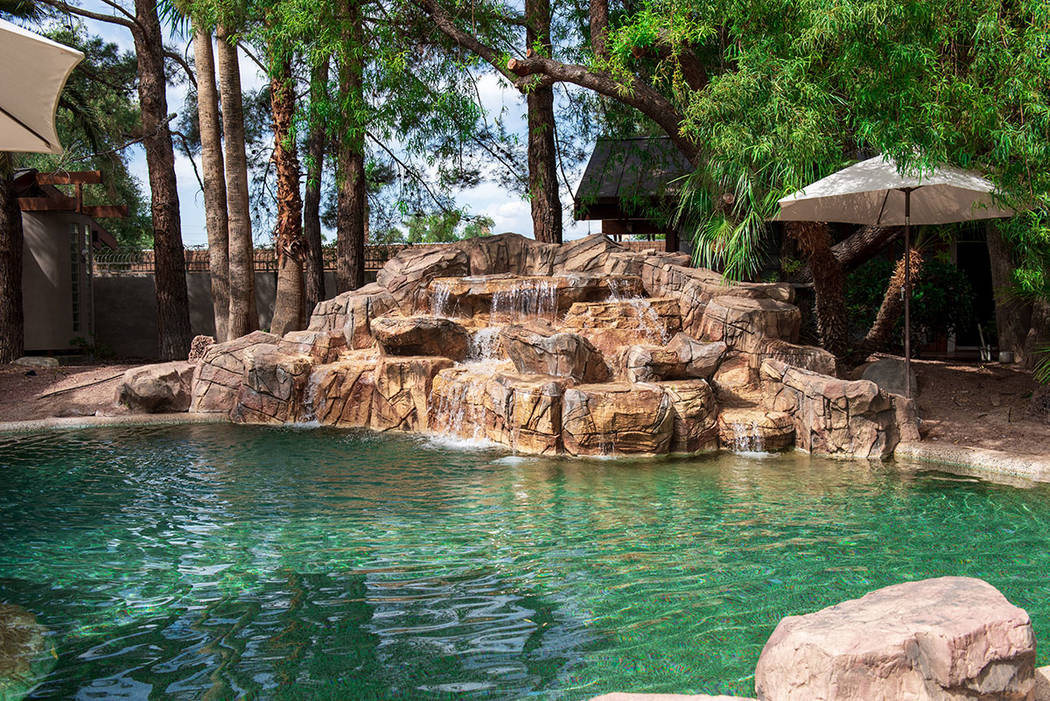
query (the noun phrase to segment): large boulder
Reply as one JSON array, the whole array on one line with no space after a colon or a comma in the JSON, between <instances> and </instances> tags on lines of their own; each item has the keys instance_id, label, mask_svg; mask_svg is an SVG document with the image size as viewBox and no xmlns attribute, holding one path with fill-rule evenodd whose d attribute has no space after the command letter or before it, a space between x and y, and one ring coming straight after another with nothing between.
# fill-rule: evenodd
<instances>
[{"instance_id":1,"label":"large boulder","mask_svg":"<svg viewBox=\"0 0 1050 701\"><path fill-rule=\"evenodd\" d=\"M223 413L231 411L237 402L237 398L244 376L244 360L247 350L257 345L277 345L281 339L276 335L260 331L255 331L245 336L226 342L210 346L196 368L193 378L190 411L204 413Z\"/></svg>"},{"instance_id":2,"label":"large boulder","mask_svg":"<svg viewBox=\"0 0 1050 701\"><path fill-rule=\"evenodd\" d=\"M417 355L446 357L455 360L462 360L467 357L471 343L471 335L463 326L449 319L429 316L416 316L410 317L390 316L373 319L371 326L372 333L384 351L392 355L412 356Z\"/></svg>"},{"instance_id":3,"label":"large boulder","mask_svg":"<svg viewBox=\"0 0 1050 701\"><path fill-rule=\"evenodd\" d=\"M608 358L616 358L627 346L640 344L665 345L681 328L681 320L677 301L672 298L634 298L630 299L614 299L598 302L581 302L572 305L561 323L562 327L584 336Z\"/></svg>"},{"instance_id":4,"label":"large boulder","mask_svg":"<svg viewBox=\"0 0 1050 701\"><path fill-rule=\"evenodd\" d=\"M565 451L572 455L656 454L668 452L673 437L674 419L670 397L657 385L609 383L576 386L565 390L562 401L562 438Z\"/></svg>"},{"instance_id":5,"label":"large boulder","mask_svg":"<svg viewBox=\"0 0 1050 701\"><path fill-rule=\"evenodd\" d=\"M761 701L811 701L818 699L841 701L870 701L908 699L916 701L1030 701L1034 685L1035 638L1028 615L985 581L962 577L945 577L890 586L809 615L787 617L779 623L761 653L755 673L756 692Z\"/></svg>"},{"instance_id":6,"label":"large boulder","mask_svg":"<svg viewBox=\"0 0 1050 701\"><path fill-rule=\"evenodd\" d=\"M682 333L677 333L666 346L636 345L628 347L624 355L624 365L627 379L632 382L649 382L664 379L710 378L716 370L727 348L724 343L702 343L693 339Z\"/></svg>"},{"instance_id":7,"label":"large boulder","mask_svg":"<svg viewBox=\"0 0 1050 701\"><path fill-rule=\"evenodd\" d=\"M799 345L778 339L771 339L762 345L760 352L752 356L752 367L756 370L760 369L762 361L769 359L780 360L789 365L826 375L835 375L837 365L835 356L824 349L812 346Z\"/></svg>"},{"instance_id":8,"label":"large boulder","mask_svg":"<svg viewBox=\"0 0 1050 701\"><path fill-rule=\"evenodd\" d=\"M865 366L860 379L867 380L875 383L882 391L903 396L906 394L906 382L905 363L902 358L881 358ZM913 394L917 391L917 378L913 369L910 373L910 381Z\"/></svg>"},{"instance_id":9,"label":"large boulder","mask_svg":"<svg viewBox=\"0 0 1050 701\"><path fill-rule=\"evenodd\" d=\"M621 245L614 242L602 234L595 234L564 243L558 247L553 259L553 268L554 272L565 271L598 271L603 268L608 254L625 250Z\"/></svg>"},{"instance_id":10,"label":"large boulder","mask_svg":"<svg viewBox=\"0 0 1050 701\"><path fill-rule=\"evenodd\" d=\"M527 326L506 326L501 333L502 347L519 373L571 378L578 382L592 383L605 381L610 375L610 371L602 356L586 338L573 333L559 333L545 325L534 323Z\"/></svg>"},{"instance_id":11,"label":"large boulder","mask_svg":"<svg viewBox=\"0 0 1050 701\"><path fill-rule=\"evenodd\" d=\"M307 330L317 332L341 332L348 347L354 349L366 348L372 344L370 325L371 319L389 312L397 307L397 303L392 295L381 285L373 283L356 290L343 293L331 299L320 302L313 311Z\"/></svg>"},{"instance_id":12,"label":"large boulder","mask_svg":"<svg viewBox=\"0 0 1050 701\"><path fill-rule=\"evenodd\" d=\"M849 381L790 366L779 360L765 360L761 368L765 391L772 409L789 413L795 424L797 447L813 453L840 454L864 458L886 458L901 440L918 440L918 430L913 405L901 397L881 391L875 383L865 380Z\"/></svg>"},{"instance_id":13,"label":"large boulder","mask_svg":"<svg viewBox=\"0 0 1050 701\"><path fill-rule=\"evenodd\" d=\"M403 313L408 314L418 311L429 311L430 305L428 286L434 278L445 277L462 277L470 274L470 258L460 245L448 245L416 249L410 248L403 251L387 262L377 274L377 284L389 292Z\"/></svg>"},{"instance_id":14,"label":"large boulder","mask_svg":"<svg viewBox=\"0 0 1050 701\"><path fill-rule=\"evenodd\" d=\"M698 333L691 334L702 340L724 342L731 350L749 353L760 353L768 339L780 339L793 343L798 339L801 316L798 308L790 304L766 298L756 298L733 296L722 296L711 299L707 304L701 318Z\"/></svg>"},{"instance_id":15,"label":"large boulder","mask_svg":"<svg viewBox=\"0 0 1050 701\"><path fill-rule=\"evenodd\" d=\"M443 357L429 357L376 356L365 350L343 355L336 363L314 367L304 397L304 405L308 410L304 418L312 418L325 425L370 428L376 430L422 431L428 428L428 409L434 377L441 371L452 366L452 361Z\"/></svg>"},{"instance_id":16,"label":"large boulder","mask_svg":"<svg viewBox=\"0 0 1050 701\"><path fill-rule=\"evenodd\" d=\"M341 331L316 331L304 330L288 332L278 344L278 350L282 353L289 355L303 355L308 356L317 364L334 362L342 351L346 350L346 339Z\"/></svg>"},{"instance_id":17,"label":"large boulder","mask_svg":"<svg viewBox=\"0 0 1050 701\"><path fill-rule=\"evenodd\" d=\"M127 370L116 390L116 403L135 413L163 413L186 412L190 407L194 372L197 364L189 361L176 361L144 366Z\"/></svg>"},{"instance_id":18,"label":"large boulder","mask_svg":"<svg viewBox=\"0 0 1050 701\"><path fill-rule=\"evenodd\" d=\"M303 395L314 361L310 355L284 353L279 345L258 344L247 350L244 357L244 379L238 392L236 405L231 413L231 419L238 423L277 424L297 421L302 418Z\"/></svg>"},{"instance_id":19,"label":"large boulder","mask_svg":"<svg viewBox=\"0 0 1050 701\"><path fill-rule=\"evenodd\" d=\"M718 417L718 434L723 447L734 452L769 452L787 449L793 446L795 441L795 428L791 415L783 412L771 411L756 407L736 407L723 410Z\"/></svg>"},{"instance_id":20,"label":"large boulder","mask_svg":"<svg viewBox=\"0 0 1050 701\"><path fill-rule=\"evenodd\" d=\"M670 403L673 419L672 438L669 448L670 452L679 453L692 453L718 447L719 439L717 419L718 413L718 404L713 391L708 383L701 379L662 382L658 384L665 394Z\"/></svg>"}]
</instances>

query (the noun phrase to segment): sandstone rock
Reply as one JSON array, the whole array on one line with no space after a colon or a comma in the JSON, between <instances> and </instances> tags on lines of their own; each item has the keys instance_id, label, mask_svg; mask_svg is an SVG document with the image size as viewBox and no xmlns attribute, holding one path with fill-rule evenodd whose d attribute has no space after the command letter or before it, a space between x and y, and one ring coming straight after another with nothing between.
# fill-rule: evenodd
<instances>
[{"instance_id":1,"label":"sandstone rock","mask_svg":"<svg viewBox=\"0 0 1050 701\"><path fill-rule=\"evenodd\" d=\"M562 398L569 381L565 379L531 375L499 374L494 382L503 388L506 440L502 441L516 452L541 455L556 454L562 451L561 437L562 423ZM490 396L502 396L493 391Z\"/></svg>"},{"instance_id":2,"label":"sandstone rock","mask_svg":"<svg viewBox=\"0 0 1050 701\"><path fill-rule=\"evenodd\" d=\"M470 257L459 245L448 245L419 250L407 249L388 261L377 274L377 284L386 289L397 303L403 313L410 314L416 311L427 311L430 305L428 286L435 277L458 277L470 275Z\"/></svg>"},{"instance_id":3,"label":"sandstone rock","mask_svg":"<svg viewBox=\"0 0 1050 701\"><path fill-rule=\"evenodd\" d=\"M562 327L585 337L608 358L615 358L627 346L638 344L664 345L680 328L680 318L677 301L669 298L614 300L573 304L561 323Z\"/></svg>"},{"instance_id":4,"label":"sandstone rock","mask_svg":"<svg viewBox=\"0 0 1050 701\"><path fill-rule=\"evenodd\" d=\"M666 453L670 447L674 426L674 417L669 396L656 385L610 383L583 385L565 389L562 402L562 438L565 451L571 455L640 454Z\"/></svg>"},{"instance_id":5,"label":"sandstone rock","mask_svg":"<svg viewBox=\"0 0 1050 701\"><path fill-rule=\"evenodd\" d=\"M759 389L759 375L752 367L752 355L740 353L727 353L711 379L712 384L723 400L750 401Z\"/></svg>"},{"instance_id":6,"label":"sandstone rock","mask_svg":"<svg viewBox=\"0 0 1050 701\"><path fill-rule=\"evenodd\" d=\"M757 696L766 701L810 701L820 699L869 701L906 699L938 701L958 700L1019 701L1030 699L1034 684L1035 637L1027 613L1011 604L994 587L980 580L960 577L945 577L891 586L805 616L783 618L767 642L758 661L755 675Z\"/></svg>"},{"instance_id":7,"label":"sandstone rock","mask_svg":"<svg viewBox=\"0 0 1050 701\"><path fill-rule=\"evenodd\" d=\"M881 392L876 384L866 380L848 381L789 366L779 360L768 360L762 363L762 373L773 409L790 413L795 423L797 447L814 453L841 454L864 458L883 458L889 456L902 438L912 439L918 435L911 406L902 398Z\"/></svg>"},{"instance_id":8,"label":"sandstone rock","mask_svg":"<svg viewBox=\"0 0 1050 701\"><path fill-rule=\"evenodd\" d=\"M231 419L238 423L278 424L296 421L302 419L303 393L313 366L313 358L304 354L289 354L282 352L280 345L258 344L246 350L244 357L244 379L238 392L236 405L231 413Z\"/></svg>"},{"instance_id":9,"label":"sandstone rock","mask_svg":"<svg viewBox=\"0 0 1050 701\"><path fill-rule=\"evenodd\" d=\"M429 423L428 411L433 379L438 372L452 366L452 361L445 357L388 357L379 358L375 373L375 389L373 395L370 427L375 430L425 431Z\"/></svg>"},{"instance_id":10,"label":"sandstone rock","mask_svg":"<svg viewBox=\"0 0 1050 701\"><path fill-rule=\"evenodd\" d=\"M718 405L713 391L708 383L701 379L664 382L658 384L670 401L673 418L672 440L669 448L672 453L690 453L718 447L719 439L717 419Z\"/></svg>"},{"instance_id":11,"label":"sandstone rock","mask_svg":"<svg viewBox=\"0 0 1050 701\"><path fill-rule=\"evenodd\" d=\"M35 686L36 682L33 666L47 651L47 629L38 623L34 614L20 607L12 604L0 603L0 699L22 699Z\"/></svg>"},{"instance_id":12,"label":"sandstone rock","mask_svg":"<svg viewBox=\"0 0 1050 701\"><path fill-rule=\"evenodd\" d=\"M466 358L470 347L471 337L468 331L461 325L451 320L439 317L421 316L405 317L391 316L373 319L371 324L372 332L382 349L388 354L408 356L416 355L433 356L440 356L458 360Z\"/></svg>"},{"instance_id":13,"label":"sandstone rock","mask_svg":"<svg viewBox=\"0 0 1050 701\"><path fill-rule=\"evenodd\" d=\"M324 425L365 428L371 426L372 399L375 389L375 371L379 361L377 354L367 351L352 351L334 363L315 366L309 378L304 395L302 416L304 420L315 420Z\"/></svg>"},{"instance_id":14,"label":"sandstone rock","mask_svg":"<svg viewBox=\"0 0 1050 701\"><path fill-rule=\"evenodd\" d=\"M721 296L711 299L706 306L701 319L699 333L696 337L702 340L724 342L730 349L742 352L753 353L761 352L768 339L779 339L794 343L798 338L801 317L798 308L786 303L764 298L757 298Z\"/></svg>"},{"instance_id":15,"label":"sandstone rock","mask_svg":"<svg viewBox=\"0 0 1050 701\"><path fill-rule=\"evenodd\" d=\"M455 244L463 249L468 258L470 276L481 276L505 273L522 275L531 273L527 268L527 249L536 244L536 242L518 234L506 233L502 234L466 240Z\"/></svg>"},{"instance_id":16,"label":"sandstone rock","mask_svg":"<svg viewBox=\"0 0 1050 701\"><path fill-rule=\"evenodd\" d=\"M835 356L824 349L812 346L799 345L775 339L766 342L759 353L753 356L752 367L758 370L764 360L773 359L782 361L792 366L831 376L835 375L837 365Z\"/></svg>"},{"instance_id":17,"label":"sandstone rock","mask_svg":"<svg viewBox=\"0 0 1050 701\"><path fill-rule=\"evenodd\" d=\"M190 411L206 413L229 412L234 407L244 375L244 357L247 349L260 344L276 345L281 339L277 336L259 330L245 336L227 342L215 344L208 349L196 368L193 379Z\"/></svg>"},{"instance_id":18,"label":"sandstone rock","mask_svg":"<svg viewBox=\"0 0 1050 701\"><path fill-rule=\"evenodd\" d=\"M304 404L318 423L348 427L365 427L380 431L394 430L411 431L425 430L428 425L428 403L435 375L453 364L447 357L375 356L366 352L359 351L344 355L338 362L316 367L311 375L304 396Z\"/></svg>"},{"instance_id":19,"label":"sandstone rock","mask_svg":"<svg viewBox=\"0 0 1050 701\"><path fill-rule=\"evenodd\" d=\"M372 283L356 290L343 293L329 300L322 301L315 307L307 330L319 332L327 331L342 332L349 348L356 349L366 348L372 344L370 325L371 319L384 314L396 308L397 303L392 295L382 286Z\"/></svg>"},{"instance_id":20,"label":"sandstone rock","mask_svg":"<svg viewBox=\"0 0 1050 701\"><path fill-rule=\"evenodd\" d=\"M604 265L606 256L610 253L624 250L625 249L602 234L594 234L583 238L564 243L558 247L553 260L553 269L568 271L591 271L600 270Z\"/></svg>"},{"instance_id":21,"label":"sandstone rock","mask_svg":"<svg viewBox=\"0 0 1050 701\"><path fill-rule=\"evenodd\" d=\"M609 378L610 370L601 355L587 339L572 333L555 333L552 328L537 324L525 326L508 326L500 333L503 348L519 373L545 375L559 377L569 377L578 382L601 382Z\"/></svg>"},{"instance_id":22,"label":"sandstone rock","mask_svg":"<svg viewBox=\"0 0 1050 701\"><path fill-rule=\"evenodd\" d=\"M278 350L282 353L289 355L302 355L309 356L315 363L320 364L334 362L346 347L346 340L341 331L313 331L305 330L289 332L285 335L278 344Z\"/></svg>"},{"instance_id":23,"label":"sandstone rock","mask_svg":"<svg viewBox=\"0 0 1050 701\"><path fill-rule=\"evenodd\" d=\"M184 412L189 409L191 401L191 390L196 364L189 361L175 361L144 366L127 370L116 390L116 403L127 408L134 413L163 413Z\"/></svg>"},{"instance_id":24,"label":"sandstone rock","mask_svg":"<svg viewBox=\"0 0 1050 701\"><path fill-rule=\"evenodd\" d=\"M213 336L203 335L197 335L192 339L187 359L193 363L202 359L208 348L215 344L216 340Z\"/></svg>"},{"instance_id":25,"label":"sandstone rock","mask_svg":"<svg viewBox=\"0 0 1050 701\"><path fill-rule=\"evenodd\" d=\"M33 368L55 368L59 367L59 362L56 358L44 356L22 356L11 362L14 365Z\"/></svg>"},{"instance_id":26,"label":"sandstone rock","mask_svg":"<svg viewBox=\"0 0 1050 701\"><path fill-rule=\"evenodd\" d=\"M440 370L434 377L430 398L428 426L431 431L441 436L492 441L505 444L509 442L505 416L506 393L501 385L493 385L493 370L487 367L481 369L463 366Z\"/></svg>"},{"instance_id":27,"label":"sandstone rock","mask_svg":"<svg viewBox=\"0 0 1050 701\"><path fill-rule=\"evenodd\" d=\"M721 443L725 448L737 452L770 452L787 449L793 446L795 441L795 428L791 415L783 412L755 408L727 408L718 415L718 432Z\"/></svg>"},{"instance_id":28,"label":"sandstone rock","mask_svg":"<svg viewBox=\"0 0 1050 701\"><path fill-rule=\"evenodd\" d=\"M695 378L706 379L713 376L727 347L724 343L701 343L690 338L685 333L679 333L663 348L639 345L630 346L625 353L626 378L632 382L648 382L663 379L682 379Z\"/></svg>"},{"instance_id":29,"label":"sandstone rock","mask_svg":"<svg viewBox=\"0 0 1050 701\"><path fill-rule=\"evenodd\" d=\"M1035 680L1033 701L1050 701L1050 666L1039 667L1035 671Z\"/></svg>"},{"instance_id":30,"label":"sandstone rock","mask_svg":"<svg viewBox=\"0 0 1050 701\"><path fill-rule=\"evenodd\" d=\"M903 359L893 358L881 358L866 366L862 372L861 379L874 382L882 391L903 396L906 392L905 384L905 364ZM914 370L912 370L910 376L913 395L917 393L917 382Z\"/></svg>"}]
</instances>

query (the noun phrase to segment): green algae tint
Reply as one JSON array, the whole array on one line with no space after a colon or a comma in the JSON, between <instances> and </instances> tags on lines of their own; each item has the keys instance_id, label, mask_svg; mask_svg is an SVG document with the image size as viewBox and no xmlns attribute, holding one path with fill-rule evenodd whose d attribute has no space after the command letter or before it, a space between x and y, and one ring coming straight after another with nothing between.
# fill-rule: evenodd
<instances>
[{"instance_id":1,"label":"green algae tint","mask_svg":"<svg viewBox=\"0 0 1050 701\"><path fill-rule=\"evenodd\" d=\"M1050 637L1050 490L999 486L933 472L902 472L893 466L821 460L795 454L760 458L729 456L656 461L515 459L497 451L451 449L418 438L332 431L207 425L63 432L0 438L0 601L28 608L48 630L51 650L32 696L43 698L513 698L524 697L580 699L615 690L751 694L753 668L767 636L782 616L809 612L888 584L943 574L986 578L1031 615L1041 644Z\"/></svg>"}]
</instances>

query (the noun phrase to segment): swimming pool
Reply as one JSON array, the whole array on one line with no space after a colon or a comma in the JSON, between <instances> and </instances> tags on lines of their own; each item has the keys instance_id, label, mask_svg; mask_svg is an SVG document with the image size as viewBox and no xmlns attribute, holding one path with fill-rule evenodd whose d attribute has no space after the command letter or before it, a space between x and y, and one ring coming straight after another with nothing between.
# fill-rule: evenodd
<instances>
[{"instance_id":1,"label":"swimming pool","mask_svg":"<svg viewBox=\"0 0 1050 701\"><path fill-rule=\"evenodd\" d=\"M517 458L499 450L449 445L415 436L293 428L200 425L83 430L0 437L0 601L27 608L48 629L51 652L38 662L35 697L310 698L584 698L614 690L752 694L754 665L769 633L784 615L809 612L899 581L953 574L982 577L1031 614L1042 651L1050 633L1050 488L1022 489L887 464L825 460L794 453L762 458L723 454L690 459L600 460Z\"/></svg>"}]
</instances>

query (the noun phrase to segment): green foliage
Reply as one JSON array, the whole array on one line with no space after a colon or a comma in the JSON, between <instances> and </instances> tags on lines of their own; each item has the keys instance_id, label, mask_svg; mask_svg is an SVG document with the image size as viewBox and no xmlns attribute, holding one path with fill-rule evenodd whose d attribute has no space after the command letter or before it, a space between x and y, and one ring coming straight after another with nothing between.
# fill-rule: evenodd
<instances>
[{"instance_id":1,"label":"green foliage","mask_svg":"<svg viewBox=\"0 0 1050 701\"><path fill-rule=\"evenodd\" d=\"M122 249L138 249L152 245L152 229L148 200L143 194L137 181L128 169L129 158L128 145L136 140L140 127L136 87L136 60L134 54L120 51L117 45L89 34L80 23L67 26L57 26L43 33L49 38L82 51L86 57L72 73L60 98L55 124L65 151L60 155L40 154L19 154L14 161L17 168L37 168L43 172L70 170L102 170L103 184L84 187L84 204L123 204L129 206L129 216L124 219L107 219L102 223L116 238Z\"/></svg>"},{"instance_id":2,"label":"green foliage","mask_svg":"<svg viewBox=\"0 0 1050 701\"><path fill-rule=\"evenodd\" d=\"M944 335L949 335L957 330L974 328L975 321L974 306L975 294L967 276L952 263L938 256L924 262L921 274L913 289L912 306L913 343L917 345ZM851 326L851 337L862 338L874 321L896 263L884 257L878 257L867 262L848 276L846 284L846 298ZM892 338L903 339L903 320L899 318Z\"/></svg>"},{"instance_id":3,"label":"green foliage","mask_svg":"<svg viewBox=\"0 0 1050 701\"><path fill-rule=\"evenodd\" d=\"M1050 384L1050 347L1045 347L1037 351L1039 355L1034 371L1034 376L1037 381L1043 384Z\"/></svg>"},{"instance_id":4,"label":"green foliage","mask_svg":"<svg viewBox=\"0 0 1050 701\"><path fill-rule=\"evenodd\" d=\"M491 235L491 228L494 223L492 219L483 215L470 217L458 210L412 215L405 220L407 231L392 227L373 233L373 242L386 244L399 243L415 244L422 243L445 243Z\"/></svg>"}]
</instances>

